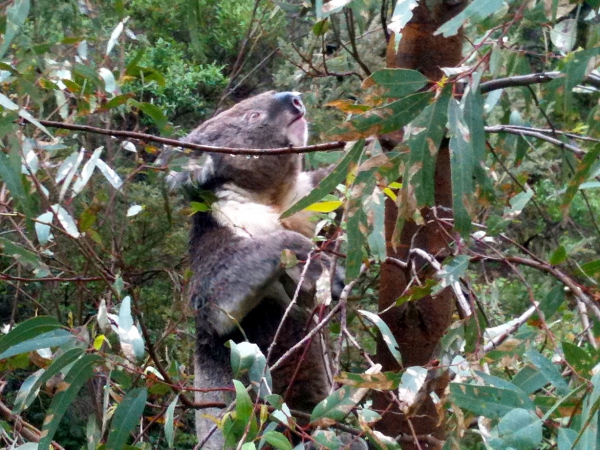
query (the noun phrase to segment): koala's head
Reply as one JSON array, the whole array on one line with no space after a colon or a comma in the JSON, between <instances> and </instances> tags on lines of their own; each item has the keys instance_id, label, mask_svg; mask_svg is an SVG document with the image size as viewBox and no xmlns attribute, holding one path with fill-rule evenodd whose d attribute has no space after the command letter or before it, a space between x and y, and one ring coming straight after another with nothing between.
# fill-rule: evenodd
<instances>
[{"instance_id":1,"label":"koala's head","mask_svg":"<svg viewBox=\"0 0 600 450\"><path fill-rule=\"evenodd\" d=\"M191 133L185 140L208 145L243 148L271 148L306 145L308 133L305 116L305 108L298 93L270 91L245 100L205 122Z\"/></svg>"}]
</instances>

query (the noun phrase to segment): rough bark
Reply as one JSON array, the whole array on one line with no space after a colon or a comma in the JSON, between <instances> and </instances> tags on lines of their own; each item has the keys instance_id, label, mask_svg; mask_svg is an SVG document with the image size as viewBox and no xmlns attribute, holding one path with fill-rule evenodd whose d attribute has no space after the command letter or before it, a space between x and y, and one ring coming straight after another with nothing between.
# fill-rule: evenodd
<instances>
[{"instance_id":1,"label":"rough bark","mask_svg":"<svg viewBox=\"0 0 600 450\"><path fill-rule=\"evenodd\" d=\"M377 428L388 436L401 436L403 449L441 449L445 435L444 422L428 394L433 391L441 395L449 382L446 374L435 369L430 362L441 339L450 324L454 305L452 291L446 289L434 297L428 296L416 302L410 302L400 307L387 308L395 302L405 289L412 276L410 269L403 269L393 264L383 264L381 272L379 311L385 311L381 315L392 331L399 345L404 367L415 366L430 366L431 370L427 385L427 393L416 410L405 416L386 394L380 393L374 398L376 410L387 410ZM387 56L388 67L417 69L433 81L442 78L440 67L452 67L458 65L461 59L463 34L448 38L433 35L434 31L443 23L460 12L466 6L467 1L438 0L432 11L426 6L432 2L423 2L413 11L414 15L403 31L403 36L397 52L390 44ZM407 262L411 248L419 248L441 261L449 254L450 235L452 230L438 219L451 217L452 197L448 141L444 139L437 155L435 178L435 208L424 208L421 212L425 223L420 225L411 220L407 220L401 232L399 245L393 245L392 238L397 220L398 210L394 202L388 199L386 206L385 224L387 255ZM376 358L386 371L400 369L384 342L379 339ZM422 282L435 273L424 260L417 260L417 273Z\"/></svg>"}]
</instances>

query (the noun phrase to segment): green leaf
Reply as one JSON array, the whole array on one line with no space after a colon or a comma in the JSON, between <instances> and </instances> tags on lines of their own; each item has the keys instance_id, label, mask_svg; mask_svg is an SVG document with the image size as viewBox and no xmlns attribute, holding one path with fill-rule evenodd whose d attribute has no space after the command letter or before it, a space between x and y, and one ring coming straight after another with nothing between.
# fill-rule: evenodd
<instances>
[{"instance_id":1,"label":"green leaf","mask_svg":"<svg viewBox=\"0 0 600 450\"><path fill-rule=\"evenodd\" d=\"M385 207L385 197L382 191L378 189L364 200L363 208L370 226L372 227L372 231L368 236L367 240L369 245L370 253L376 260L383 261L387 256L386 249L384 225Z\"/></svg>"},{"instance_id":2,"label":"green leaf","mask_svg":"<svg viewBox=\"0 0 600 450\"><path fill-rule=\"evenodd\" d=\"M464 10L442 25L435 31L434 35L442 34L444 37L448 37L456 35L459 29L464 23L466 20L470 19L472 23L476 23L489 16L497 12L504 4L504 0L473 0Z\"/></svg>"},{"instance_id":3,"label":"green leaf","mask_svg":"<svg viewBox=\"0 0 600 450\"><path fill-rule=\"evenodd\" d=\"M324 35L328 31L330 27L329 21L326 17L325 19L319 21L313 26L312 31L315 36L320 36Z\"/></svg>"},{"instance_id":4,"label":"green leaf","mask_svg":"<svg viewBox=\"0 0 600 450\"><path fill-rule=\"evenodd\" d=\"M461 408L491 419L496 419L501 417L516 408L523 408L529 410L535 410L534 404L526 397L521 396L518 392L508 389L499 388L491 386L482 386L459 383L450 383L450 392L454 403Z\"/></svg>"},{"instance_id":5,"label":"green leaf","mask_svg":"<svg viewBox=\"0 0 600 450\"><path fill-rule=\"evenodd\" d=\"M6 185L17 205L20 206L27 217L32 217L32 207L30 198L26 191L21 174L21 156L17 145L11 145L9 153L0 152L0 178Z\"/></svg>"},{"instance_id":6,"label":"green leaf","mask_svg":"<svg viewBox=\"0 0 600 450\"><path fill-rule=\"evenodd\" d=\"M589 378L595 365L598 363L599 357L598 351L590 350L585 350L572 343L563 341L561 344L564 356L567 362L577 371L578 375ZM597 354L592 354L593 352Z\"/></svg>"},{"instance_id":7,"label":"green leaf","mask_svg":"<svg viewBox=\"0 0 600 450\"><path fill-rule=\"evenodd\" d=\"M270 431L262 435L266 441L277 449L284 450L292 450L292 446L287 438L282 433L275 431Z\"/></svg>"},{"instance_id":8,"label":"green leaf","mask_svg":"<svg viewBox=\"0 0 600 450\"><path fill-rule=\"evenodd\" d=\"M600 405L600 373L596 373L592 376L591 381L593 387L592 391L586 396L581 415L581 424L579 448L587 450L588 449L596 449L600 440L600 432L598 428L598 424L600 420L600 415L599 411Z\"/></svg>"},{"instance_id":9,"label":"green leaf","mask_svg":"<svg viewBox=\"0 0 600 450\"><path fill-rule=\"evenodd\" d=\"M9 348L0 354L0 359L5 359L15 355L41 349L43 348L60 346L71 340L76 340L75 336L69 332L63 329L56 329L39 335L28 340L19 343Z\"/></svg>"},{"instance_id":10,"label":"green leaf","mask_svg":"<svg viewBox=\"0 0 600 450\"><path fill-rule=\"evenodd\" d=\"M82 77L92 86L99 88L103 90L104 84L98 73L92 67L79 63L75 63L73 66L72 72Z\"/></svg>"},{"instance_id":11,"label":"green leaf","mask_svg":"<svg viewBox=\"0 0 600 450\"><path fill-rule=\"evenodd\" d=\"M372 323L377 326L381 334L383 339L391 353L398 363L401 364L401 355L399 351L399 347L395 338L393 334L386 323L377 315L373 313L367 311L361 310L356 311L363 316Z\"/></svg>"},{"instance_id":12,"label":"green leaf","mask_svg":"<svg viewBox=\"0 0 600 450\"><path fill-rule=\"evenodd\" d=\"M225 438L225 443L227 447L237 447L238 442L248 429L249 431L246 435L246 441L252 441L258 431L258 427L255 415L253 413L254 407L251 399L243 384L237 380L233 380L236 393L236 405L235 414L228 414L223 421L223 434Z\"/></svg>"},{"instance_id":13,"label":"green leaf","mask_svg":"<svg viewBox=\"0 0 600 450\"><path fill-rule=\"evenodd\" d=\"M469 130L464 120L463 113L458 102L452 98L449 103L448 117L449 115L450 150L453 204L455 227L456 231L460 232L463 236L468 235L471 229L471 221L468 209L472 200L474 188L473 183L473 168L476 163L473 152L472 141Z\"/></svg>"},{"instance_id":14,"label":"green leaf","mask_svg":"<svg viewBox=\"0 0 600 450\"><path fill-rule=\"evenodd\" d=\"M389 133L400 129L409 123L423 111L433 97L434 94L430 92L422 92L413 94L379 108L375 108L346 122L330 131L329 134L332 139L349 140L354 140Z\"/></svg>"},{"instance_id":15,"label":"green leaf","mask_svg":"<svg viewBox=\"0 0 600 450\"><path fill-rule=\"evenodd\" d=\"M538 390L542 388L547 384L547 380L541 372L535 368L528 365L520 370L511 381L515 385L523 390L526 394L532 394Z\"/></svg>"},{"instance_id":16,"label":"green leaf","mask_svg":"<svg viewBox=\"0 0 600 450\"><path fill-rule=\"evenodd\" d=\"M553 384L556 388L558 394L563 396L567 394L569 391L568 385L556 367L549 360L536 350L531 349L524 353L525 355L541 372L549 383Z\"/></svg>"},{"instance_id":17,"label":"green leaf","mask_svg":"<svg viewBox=\"0 0 600 450\"><path fill-rule=\"evenodd\" d=\"M159 107L151 103L141 102L131 99L127 103L137 108L149 117L150 117L160 131L162 131L168 123L168 119L167 118Z\"/></svg>"},{"instance_id":18,"label":"green leaf","mask_svg":"<svg viewBox=\"0 0 600 450\"><path fill-rule=\"evenodd\" d=\"M411 134L407 144L410 149L409 166L419 168L410 177L410 183L414 188L418 206L434 205L435 171L436 158L441 141L445 134L446 128L448 105L452 88L450 83L435 102L427 106L422 112L411 124Z\"/></svg>"},{"instance_id":19,"label":"green leaf","mask_svg":"<svg viewBox=\"0 0 600 450\"><path fill-rule=\"evenodd\" d=\"M5 54L14 38L19 30L24 24L30 9L30 0L17 0L12 3L12 5L6 9L6 22L2 45L0 47L0 58L4 57Z\"/></svg>"},{"instance_id":20,"label":"green leaf","mask_svg":"<svg viewBox=\"0 0 600 450\"><path fill-rule=\"evenodd\" d=\"M57 393L53 399L49 410L44 421L40 440L39 444L39 448L48 448L50 445L63 416L70 405L76 398L78 393L83 386L94 374L94 367L102 362L102 358L98 355L86 354L73 365L66 377L61 390Z\"/></svg>"},{"instance_id":21,"label":"green leaf","mask_svg":"<svg viewBox=\"0 0 600 450\"><path fill-rule=\"evenodd\" d=\"M509 202L511 206L510 208L505 208L504 213L504 217L511 218L511 219L520 214L525 207L533 196L534 192L530 189L527 186L525 191L523 191L511 198Z\"/></svg>"},{"instance_id":22,"label":"green leaf","mask_svg":"<svg viewBox=\"0 0 600 450\"><path fill-rule=\"evenodd\" d=\"M464 120L471 134L472 149L474 160L473 170L476 182L481 187L486 198L491 198L495 195L488 171L485 167L485 163L487 156L484 116L483 99L479 89L470 89L463 99L464 109Z\"/></svg>"},{"instance_id":23,"label":"green leaf","mask_svg":"<svg viewBox=\"0 0 600 450\"><path fill-rule=\"evenodd\" d=\"M499 438L502 439L504 445L517 449L529 449L538 448L542 440L542 422L533 411L518 408L508 412L497 425Z\"/></svg>"},{"instance_id":24,"label":"green leaf","mask_svg":"<svg viewBox=\"0 0 600 450\"><path fill-rule=\"evenodd\" d=\"M323 423L327 424L342 421L362 399L365 393L363 389L356 389L350 386L344 386L331 394L317 405L312 412L310 419L311 423L317 422L325 420Z\"/></svg>"},{"instance_id":25,"label":"green leaf","mask_svg":"<svg viewBox=\"0 0 600 450\"><path fill-rule=\"evenodd\" d=\"M465 255L459 255L452 258L442 266L442 268L437 275L441 281L440 289L453 284L459 282L461 277L464 276L469 264L470 260L469 256Z\"/></svg>"},{"instance_id":26,"label":"green leaf","mask_svg":"<svg viewBox=\"0 0 600 450\"><path fill-rule=\"evenodd\" d=\"M331 450L336 450L340 449L344 447L344 445L340 439L336 435L333 431L329 430L317 430L312 436L319 445L323 448Z\"/></svg>"},{"instance_id":27,"label":"green leaf","mask_svg":"<svg viewBox=\"0 0 600 450\"><path fill-rule=\"evenodd\" d=\"M106 446L106 450L119 450L123 448L132 430L137 426L145 407L147 396L147 389L144 387L129 391L118 406L111 421L111 426Z\"/></svg>"},{"instance_id":28,"label":"green leaf","mask_svg":"<svg viewBox=\"0 0 600 450\"><path fill-rule=\"evenodd\" d=\"M574 197L578 190L581 184L587 181L593 166L600 156L600 144L596 144L586 153L578 167L576 169L575 173L569 182L569 184L565 193L561 207L565 216L567 215Z\"/></svg>"},{"instance_id":29,"label":"green leaf","mask_svg":"<svg viewBox=\"0 0 600 450\"><path fill-rule=\"evenodd\" d=\"M84 350L80 348L72 348L56 358L53 362L40 376L35 379L27 392L25 390L22 385L17 396L13 409L13 414L18 414L29 406L35 398L40 387L43 385L54 376L61 372L64 368L78 359L84 352Z\"/></svg>"},{"instance_id":30,"label":"green leaf","mask_svg":"<svg viewBox=\"0 0 600 450\"><path fill-rule=\"evenodd\" d=\"M171 403L167 409L165 416L165 427L164 425L165 432L165 436L167 440L168 445L170 448L174 447L174 412L179 398L178 394Z\"/></svg>"},{"instance_id":31,"label":"green leaf","mask_svg":"<svg viewBox=\"0 0 600 450\"><path fill-rule=\"evenodd\" d=\"M249 342L241 342L237 344L233 341L229 341L231 352L230 357L232 370L235 378L240 378L247 372L254 389L262 399L272 392L272 380L270 371L267 366L265 357L257 345Z\"/></svg>"},{"instance_id":32,"label":"green leaf","mask_svg":"<svg viewBox=\"0 0 600 450\"><path fill-rule=\"evenodd\" d=\"M580 268L585 274L590 275L594 275L600 273L600 259L599 259L581 265Z\"/></svg>"},{"instance_id":33,"label":"green leaf","mask_svg":"<svg viewBox=\"0 0 600 450\"><path fill-rule=\"evenodd\" d=\"M342 206L343 202L338 200L333 201L328 201L318 202L311 205L304 209L310 211L324 213L328 213L336 210Z\"/></svg>"},{"instance_id":34,"label":"green leaf","mask_svg":"<svg viewBox=\"0 0 600 450\"><path fill-rule=\"evenodd\" d=\"M568 255L566 250L564 246L560 245L559 246L553 253L550 258L549 263L552 265L557 265L567 260Z\"/></svg>"},{"instance_id":35,"label":"green leaf","mask_svg":"<svg viewBox=\"0 0 600 450\"><path fill-rule=\"evenodd\" d=\"M558 428L558 433L557 442L558 450L572 450L575 448L579 450L580 448L579 446L575 447L574 446L577 439L578 433L574 430L566 428Z\"/></svg>"},{"instance_id":36,"label":"green leaf","mask_svg":"<svg viewBox=\"0 0 600 450\"><path fill-rule=\"evenodd\" d=\"M426 85L429 81L425 76L416 70L402 69L383 69L375 72L365 80L363 86L369 86L374 83L383 87L385 91L382 96L385 98L401 98L418 91Z\"/></svg>"},{"instance_id":37,"label":"green leaf","mask_svg":"<svg viewBox=\"0 0 600 450\"><path fill-rule=\"evenodd\" d=\"M335 189L337 185L341 183L345 180L351 166L356 164L362 154L364 147L364 141L362 140L355 143L351 150L348 152L332 172L323 179L316 188L289 208L288 210L281 214L281 218L286 218L306 208L319 201Z\"/></svg>"},{"instance_id":38,"label":"green leaf","mask_svg":"<svg viewBox=\"0 0 600 450\"><path fill-rule=\"evenodd\" d=\"M548 320L557 312L559 308L565 300L565 295L564 288L560 285L558 285L549 291L539 306L540 309L543 313L546 320Z\"/></svg>"},{"instance_id":39,"label":"green leaf","mask_svg":"<svg viewBox=\"0 0 600 450\"><path fill-rule=\"evenodd\" d=\"M19 264L32 267L38 271L47 272L47 268L38 257L36 254L12 242L5 238L0 237L0 254L7 256L13 257ZM38 273L37 276L43 276L43 273Z\"/></svg>"},{"instance_id":40,"label":"green leaf","mask_svg":"<svg viewBox=\"0 0 600 450\"><path fill-rule=\"evenodd\" d=\"M5 336L0 339L0 353L4 352L10 348L22 342L26 341L49 331L51 331L61 327L60 323L55 318L46 316L39 316L27 320L21 323L14 328Z\"/></svg>"}]
</instances>

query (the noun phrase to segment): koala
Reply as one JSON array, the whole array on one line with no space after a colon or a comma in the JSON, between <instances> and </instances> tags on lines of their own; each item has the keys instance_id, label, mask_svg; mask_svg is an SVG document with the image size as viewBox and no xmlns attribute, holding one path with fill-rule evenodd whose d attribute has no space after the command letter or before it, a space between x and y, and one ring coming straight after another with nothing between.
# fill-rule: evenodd
<instances>
[{"instance_id":1,"label":"koala","mask_svg":"<svg viewBox=\"0 0 600 450\"><path fill-rule=\"evenodd\" d=\"M292 313L287 316L268 363L272 364L304 337L311 326L311 318L315 303L315 285L328 259L325 254L313 251L314 226L304 211L281 221L280 214L313 189L330 169L302 172L302 157L298 154L247 156L209 152L204 164L192 173L185 174L189 181L187 191L191 199L211 203L208 211L194 213L190 237L190 262L193 273L190 284L191 298L196 311L195 387L201 389L231 386L232 376L228 349L224 345L228 340L241 341L246 337L266 355L284 315L300 283L302 270L306 269ZM308 132L304 105L297 93L271 91L245 100L205 122L189 134L183 141L214 146L264 149L306 145ZM329 394L332 383L327 352L322 340L317 336L311 342L302 360L303 351L296 352L272 373L273 391L283 396L290 408L308 412ZM197 436L206 449L224 449L224 439L218 430L207 438L216 423L206 416L220 417L221 409L197 411L196 422ZM227 401L222 391L196 392L196 402ZM300 263L292 268L285 268L280 259L284 251L292 252ZM337 270L331 296L338 297L343 287L342 277ZM304 267L312 251L309 266Z\"/></svg>"}]
</instances>

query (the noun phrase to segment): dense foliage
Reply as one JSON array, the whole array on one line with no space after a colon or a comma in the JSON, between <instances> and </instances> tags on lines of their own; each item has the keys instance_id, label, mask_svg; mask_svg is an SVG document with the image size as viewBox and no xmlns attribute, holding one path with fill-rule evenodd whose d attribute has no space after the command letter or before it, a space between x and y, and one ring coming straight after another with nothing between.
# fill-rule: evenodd
<instances>
[{"instance_id":1,"label":"dense foliage","mask_svg":"<svg viewBox=\"0 0 600 450\"><path fill-rule=\"evenodd\" d=\"M241 381L234 382L235 403L220 425L232 447L290 449L310 440L328 449L343 448L339 430L368 440L374 448L392 449L414 440L410 432L387 436L376 430L380 415L369 398L372 390L387 390L409 420L426 391L446 421L445 443L429 435L430 445L448 448L589 449L600 447L600 289L600 72L600 1L475 1L437 31L451 37L464 24L465 43L461 68L442 68L446 76L436 83L414 70L386 68L386 54L394 51L417 0L340 0L307 2L182 0L4 1L0 27L0 292L0 448L194 448L192 395L193 311L186 298L188 204L166 186L164 174L189 160L183 153L166 166L157 142L99 134L102 129L141 132L176 138L237 99L269 89L305 91L312 141L356 141L343 151L308 153L307 165L338 162L338 167L316 190L293 208L316 210L326 232L314 240L334 239L353 290L336 305L327 326L335 353L337 390L311 413L309 427L299 427L280 396L251 394L268 368L254 345L232 345L232 361ZM440 265L432 255L412 255L430 261L434 276L420 285L417 278L395 303L403 306L446 288L454 290L459 310L429 366L384 373L373 360L376 333L383 335L391 353L401 361L394 337L377 313L378 270L385 261L384 200L391 197L400 208L396 236L407 219L422 223L421 207L434 206L436 151L445 136L449 137L452 178L452 251ZM439 395L425 390L434 369L449 374L453 382ZM392 151L370 137L394 136ZM91 126L96 130L68 129L70 124Z\"/></svg>"}]
</instances>

